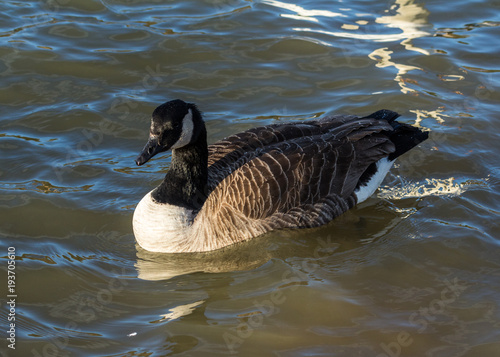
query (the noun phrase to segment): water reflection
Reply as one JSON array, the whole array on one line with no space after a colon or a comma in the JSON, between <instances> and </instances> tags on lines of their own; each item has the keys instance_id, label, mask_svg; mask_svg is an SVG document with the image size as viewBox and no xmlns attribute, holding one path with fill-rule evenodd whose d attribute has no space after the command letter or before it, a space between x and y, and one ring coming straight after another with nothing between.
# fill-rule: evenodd
<instances>
[{"instance_id":1,"label":"water reflection","mask_svg":"<svg viewBox=\"0 0 500 357\"><path fill-rule=\"evenodd\" d=\"M424 55L430 55L429 51L414 44L413 40L431 35L425 28L429 27L428 18L429 12L423 5L412 0L396 0L394 4L384 11L385 15L376 17L374 22L383 26L374 25L368 21L361 18L353 23L345 23L340 26L341 31L335 30L325 30L324 27L331 28L325 21L324 26L308 27L296 27L292 29L297 32L321 34L341 38L361 41L364 47L366 41L387 43L398 41L406 50L417 52ZM402 93L416 92L408 86L402 77L409 72L422 69L416 66L399 63L392 58L394 51L385 46L374 50L367 57L377 62L376 66L381 68L392 67L396 68L397 73L394 79L401 88ZM299 20L320 23L318 17L328 18L339 17L347 17L343 14L321 9L306 9L297 5L271 0L265 0L263 3L274 6L296 14L283 13L279 16ZM351 41L345 49L350 51L357 44ZM366 17L368 14L357 14L358 17ZM397 28L400 32L389 31ZM346 13L353 9L345 8ZM321 44L328 45L324 40Z\"/></svg>"},{"instance_id":2,"label":"water reflection","mask_svg":"<svg viewBox=\"0 0 500 357\"><path fill-rule=\"evenodd\" d=\"M275 231L249 241L230 246L218 251L203 253L170 254L149 252L136 245L137 253L135 265L138 277L143 280L168 280L177 277L195 273L225 273L249 271L260 268L271 261L289 262L298 261L305 261L309 263L299 266L308 272L310 267L323 261L336 261L331 267L335 268L344 255L357 249L364 249L368 245L374 243L388 232L396 227L405 218L416 211L417 209L396 211L389 208L378 209L375 215L371 213L374 205L380 205L381 201L374 199L361 204L356 210L347 212L328 224L317 228L301 230L297 229Z\"/></svg>"},{"instance_id":3,"label":"water reflection","mask_svg":"<svg viewBox=\"0 0 500 357\"><path fill-rule=\"evenodd\" d=\"M369 33L368 28L362 26L370 25L369 21L363 20L356 21L356 25L346 23L341 26L342 29L355 30L360 30L355 32L341 31L330 31L313 28L295 28L296 31L312 32L326 34L337 37L372 41L375 42L389 42L402 40L401 44L407 49L419 52L427 55L430 52L414 46L410 41L413 39L430 35L430 33L421 29L428 26L427 18L430 13L420 4L414 4L414 0L396 0L394 5L390 9L386 9L385 12L396 10L396 14L377 17L375 23L386 25L385 28L395 28L403 30L399 33L382 33L382 29L377 27L375 31L380 33ZM345 17L345 15L322 10L306 10L294 5L285 6L284 3L279 3L283 8L296 12L299 16L294 16L287 14L281 14L281 16L302 20L306 19L317 22L316 17L311 20L311 16ZM266 0L266 3L277 4L277 1ZM361 14L357 16L366 16L366 14Z\"/></svg>"},{"instance_id":4,"label":"water reflection","mask_svg":"<svg viewBox=\"0 0 500 357\"><path fill-rule=\"evenodd\" d=\"M417 117L416 118L415 125L420 127L423 120L423 119L427 118L431 118L435 119L438 123L442 124L446 123L443 117L449 117L449 115L443 113L445 109L441 108L439 108L435 110L422 110L424 109L411 110L409 111L415 113Z\"/></svg>"},{"instance_id":5,"label":"water reflection","mask_svg":"<svg viewBox=\"0 0 500 357\"><path fill-rule=\"evenodd\" d=\"M138 278L145 280L167 280L175 277L198 272L211 273L216 273L249 270L255 268L265 263L271 258L271 254L266 248L261 238L257 238L248 242L229 247L218 251L206 253L174 254L155 253L147 251L137 245L137 259L135 265L138 274Z\"/></svg>"},{"instance_id":6,"label":"water reflection","mask_svg":"<svg viewBox=\"0 0 500 357\"><path fill-rule=\"evenodd\" d=\"M165 314L160 314L161 318L155 321L151 321L151 323L156 323L167 322L175 320L191 314L194 310L205 302L205 300L200 300L195 302L187 304L181 305L176 306L172 308Z\"/></svg>"},{"instance_id":7,"label":"water reflection","mask_svg":"<svg viewBox=\"0 0 500 357\"><path fill-rule=\"evenodd\" d=\"M9 190L7 191L15 190L30 191L48 194L51 193L81 192L86 191L90 191L94 185L70 186L67 187L63 186L58 186L51 183L47 181L37 180L32 180L24 182L0 182L0 190Z\"/></svg>"},{"instance_id":8,"label":"water reflection","mask_svg":"<svg viewBox=\"0 0 500 357\"><path fill-rule=\"evenodd\" d=\"M303 20L315 22L320 22L316 17L322 16L325 17L347 17L344 14L330 11L328 10L310 10L295 4L292 4L274 0L263 0L262 3L272 6L290 11L297 14L291 14L281 13L280 16L285 17L291 18L297 20Z\"/></svg>"},{"instance_id":9,"label":"water reflection","mask_svg":"<svg viewBox=\"0 0 500 357\"><path fill-rule=\"evenodd\" d=\"M413 39L430 35L430 33L421 29L430 25L427 20L430 13L422 4L415 4L413 0L396 0L394 5L393 5L390 10L397 9L396 15L390 16L382 16L374 20L378 23L385 24L390 28L398 28L402 30L401 36L404 40L400 43L406 48L404 49L415 51L427 55L431 54L427 50L417 47L412 44Z\"/></svg>"},{"instance_id":10,"label":"water reflection","mask_svg":"<svg viewBox=\"0 0 500 357\"><path fill-rule=\"evenodd\" d=\"M413 39L430 35L430 33L422 30L422 27L426 27L428 24L427 20L429 13L421 4L414 4L414 0L396 0L394 7L397 7L397 13L392 16L382 16L376 19L376 23L385 24L391 28L398 28L403 31L398 36L403 41L399 42L408 50L418 52L425 55L430 55L429 51L415 46L412 42ZM398 71L394 80L398 83L403 93L415 92L415 90L407 86L403 76L413 70L420 70L421 68L414 66L395 62L392 58L393 51L386 47L382 47L373 51L367 57L378 62L376 66L382 68L394 66Z\"/></svg>"},{"instance_id":11,"label":"water reflection","mask_svg":"<svg viewBox=\"0 0 500 357\"><path fill-rule=\"evenodd\" d=\"M391 55L394 53L386 47L382 48L379 48L368 55L369 58L378 62L375 66L383 68L394 66L397 70L397 74L394 80L396 81L401 88L401 91L405 94L409 92L415 92L415 90L407 86L403 76L404 75L413 70L420 70L419 67L398 63L391 61Z\"/></svg>"}]
</instances>

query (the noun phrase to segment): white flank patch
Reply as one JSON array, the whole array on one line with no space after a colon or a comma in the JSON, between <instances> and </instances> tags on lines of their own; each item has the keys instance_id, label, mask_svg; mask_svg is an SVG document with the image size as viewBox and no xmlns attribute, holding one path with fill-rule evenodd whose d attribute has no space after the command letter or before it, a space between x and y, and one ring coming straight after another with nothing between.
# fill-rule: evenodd
<instances>
[{"instance_id":1,"label":"white flank patch","mask_svg":"<svg viewBox=\"0 0 500 357\"><path fill-rule=\"evenodd\" d=\"M394 161L390 161L388 158L384 158L380 160L376 163L377 169L375 173L366 184L361 186L355 191L357 198L357 202L358 204L364 201L370 197L377 189L380 185L391 168Z\"/></svg>"},{"instance_id":2,"label":"white flank patch","mask_svg":"<svg viewBox=\"0 0 500 357\"><path fill-rule=\"evenodd\" d=\"M175 149L180 148L189 144L191 141L193 134L194 125L192 116L192 112L191 109L188 109L188 114L183 118L182 123L182 131L180 136L178 140L171 148L171 149Z\"/></svg>"}]
</instances>

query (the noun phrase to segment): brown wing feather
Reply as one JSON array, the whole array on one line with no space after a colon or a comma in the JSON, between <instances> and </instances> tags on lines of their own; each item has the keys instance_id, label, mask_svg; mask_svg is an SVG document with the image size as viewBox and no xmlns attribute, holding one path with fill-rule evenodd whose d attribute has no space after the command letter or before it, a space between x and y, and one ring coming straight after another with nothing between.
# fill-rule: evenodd
<instances>
[{"instance_id":1,"label":"brown wing feather","mask_svg":"<svg viewBox=\"0 0 500 357\"><path fill-rule=\"evenodd\" d=\"M394 146L382 131L391 131L392 127L385 121L347 117L334 117L304 124L285 124L256 128L230 137L210 146L209 187L211 191L196 220L204 221L200 226L206 236L218 236L215 241L235 243L277 228L294 227L315 227L326 223L352 207L357 202L353 192L361 175L369 165L394 151Z\"/></svg>"}]
</instances>

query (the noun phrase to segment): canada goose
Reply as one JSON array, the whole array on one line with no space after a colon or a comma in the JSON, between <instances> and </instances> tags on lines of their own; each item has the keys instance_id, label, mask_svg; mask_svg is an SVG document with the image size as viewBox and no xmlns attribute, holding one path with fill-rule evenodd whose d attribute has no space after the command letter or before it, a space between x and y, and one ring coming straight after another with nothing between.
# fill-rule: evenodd
<instances>
[{"instance_id":1,"label":"canada goose","mask_svg":"<svg viewBox=\"0 0 500 357\"><path fill-rule=\"evenodd\" d=\"M157 107L152 114L149 140L136 160L137 165L142 165L158 153L172 149L171 165L162 183L144 197L136 207L133 218L134 234L139 245L147 250L157 252L198 252L214 250L261 235L272 230L283 228L310 228L325 224L373 194L384 178L396 158L426 139L429 135L415 127L395 121L399 114L388 110L380 110L366 117L344 116L328 116L318 120L275 124L254 128L231 136L208 146L206 128L201 114L196 105L179 100L172 100Z\"/></svg>"}]
</instances>

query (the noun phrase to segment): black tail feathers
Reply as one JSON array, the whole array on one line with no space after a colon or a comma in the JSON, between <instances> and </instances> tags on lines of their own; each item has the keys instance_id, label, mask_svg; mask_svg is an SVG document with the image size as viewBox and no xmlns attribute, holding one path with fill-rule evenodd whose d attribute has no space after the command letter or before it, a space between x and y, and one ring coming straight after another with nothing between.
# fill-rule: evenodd
<instances>
[{"instance_id":1,"label":"black tail feathers","mask_svg":"<svg viewBox=\"0 0 500 357\"><path fill-rule=\"evenodd\" d=\"M398 113L384 109L376 112L366 117L382 120L386 120L392 126L394 130L386 133L389 138L395 145L395 151L389 155L388 159L392 161L401 155L405 153L428 138L429 133L425 132L414 126L408 124L400 123L395 120L400 116Z\"/></svg>"}]
</instances>

